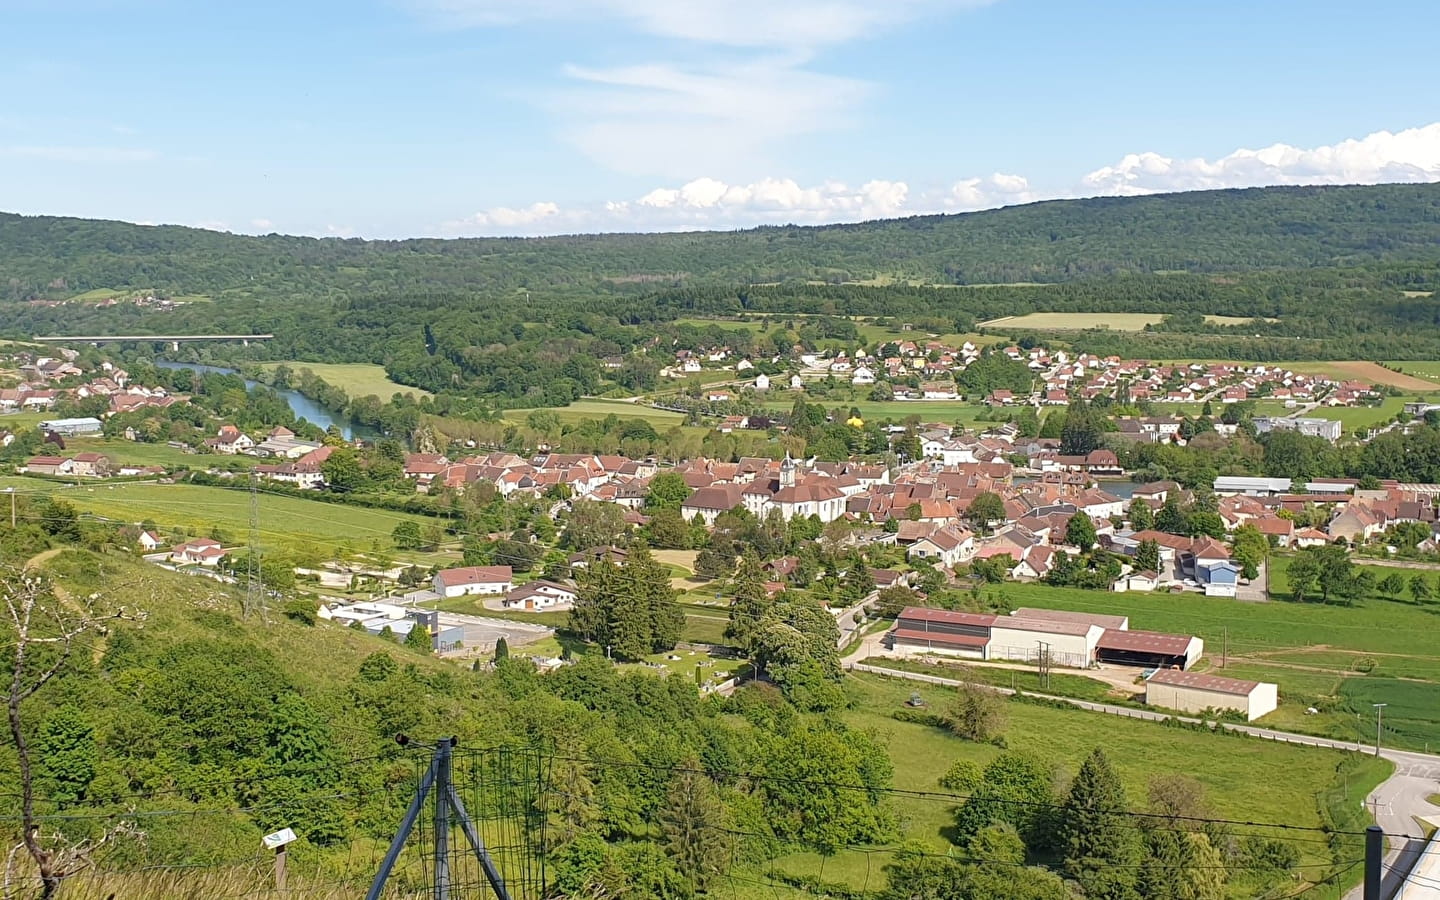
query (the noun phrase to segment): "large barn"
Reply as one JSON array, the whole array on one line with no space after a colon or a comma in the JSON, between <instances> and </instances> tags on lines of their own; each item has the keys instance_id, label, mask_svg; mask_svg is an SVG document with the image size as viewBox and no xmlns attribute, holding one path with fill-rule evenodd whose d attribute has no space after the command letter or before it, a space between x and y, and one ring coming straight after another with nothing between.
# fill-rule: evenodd
<instances>
[{"instance_id":1,"label":"large barn","mask_svg":"<svg viewBox=\"0 0 1440 900\"><path fill-rule=\"evenodd\" d=\"M1038 661L1042 652L1048 652L1051 663L1082 669L1097 661L1148 667L1188 667L1199 659L1204 643L1196 637L1129 631L1127 617L1027 608L1018 609L1009 615L985 614L910 607L902 612L890 637L894 650L943 654L985 660Z\"/></svg>"},{"instance_id":2,"label":"large barn","mask_svg":"<svg viewBox=\"0 0 1440 900\"><path fill-rule=\"evenodd\" d=\"M1152 674L1146 685L1146 704L1191 713L1199 713L1209 710L1234 710L1244 713L1249 722L1277 709L1278 702L1277 686L1272 683L1239 680L1211 675L1160 668Z\"/></svg>"},{"instance_id":3,"label":"large barn","mask_svg":"<svg viewBox=\"0 0 1440 900\"><path fill-rule=\"evenodd\" d=\"M1097 661L1150 668L1169 668L1188 669L1201 658L1204 643L1199 637L1144 631L1107 629L1097 645Z\"/></svg>"}]
</instances>

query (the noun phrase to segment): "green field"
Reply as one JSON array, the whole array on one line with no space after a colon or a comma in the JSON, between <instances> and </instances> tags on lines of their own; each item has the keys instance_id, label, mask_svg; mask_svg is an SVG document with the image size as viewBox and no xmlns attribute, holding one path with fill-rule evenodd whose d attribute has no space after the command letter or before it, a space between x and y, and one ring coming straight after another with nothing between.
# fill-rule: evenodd
<instances>
[{"instance_id":1,"label":"green field","mask_svg":"<svg viewBox=\"0 0 1440 900\"><path fill-rule=\"evenodd\" d=\"M1167 727L1159 724L1085 712L1009 702L1005 737L1008 748L1036 753L1046 761L1072 774L1092 748L1103 747L1123 780L1131 806L1142 808L1149 780L1159 774L1186 773L1205 787L1207 802L1217 817L1311 826L1321 825L1316 805L1323 795L1338 794L1338 801L1362 797L1391 772L1391 764L1362 757L1343 790L1338 790L1337 768L1346 757L1337 752ZM965 758L983 766L1002 751L993 746L963 741L936 727L893 720L891 716L917 690L931 708L943 708L951 694L948 689L860 673L846 680L856 705L842 716L850 726L870 730L886 740L897 788L910 791L939 792L938 778L954 761ZM875 888L889 854L844 851L826 860L812 853L783 857L774 864L779 871L817 877L857 889ZM892 800L906 840L918 842L940 853L951 848L945 834L953 819L951 802L942 797L905 797ZM1324 842L1307 841L1294 844L1308 867L1331 862ZM1235 885L1231 896L1249 896L1244 886ZM1331 897L1335 894L1315 889L1309 896Z\"/></svg>"},{"instance_id":2,"label":"green field","mask_svg":"<svg viewBox=\"0 0 1440 900\"><path fill-rule=\"evenodd\" d=\"M327 383L343 390L352 398L374 395L387 402L394 393L409 393L418 396L430 396L430 392L395 382L389 378L383 366L371 364L355 363L336 364L293 361L264 363L261 368L272 369L280 365L287 366L297 373L303 369L308 369Z\"/></svg>"},{"instance_id":3,"label":"green field","mask_svg":"<svg viewBox=\"0 0 1440 900\"><path fill-rule=\"evenodd\" d=\"M1405 403L1414 400L1414 397L1386 397L1379 406L1332 407L1320 406L1304 414L1309 416L1339 421L1347 434L1359 428L1380 426L1392 420L1401 412Z\"/></svg>"},{"instance_id":4,"label":"green field","mask_svg":"<svg viewBox=\"0 0 1440 900\"><path fill-rule=\"evenodd\" d=\"M1016 329L1077 330L1103 328L1119 331L1141 331L1148 325L1161 323L1165 318L1163 314L1137 313L1081 313L1038 312L1017 316L1010 316L979 323L980 328L1008 330Z\"/></svg>"},{"instance_id":5,"label":"green field","mask_svg":"<svg viewBox=\"0 0 1440 900\"><path fill-rule=\"evenodd\" d=\"M1117 696L1108 683L1087 676L1056 672L1049 675L1049 685L1042 685L1038 671L982 664L968 664L942 659L927 660L878 657L861 660L861 663L908 672L926 674L1034 693L1044 693L1099 702L1114 702ZM1141 692L1138 685L1131 695Z\"/></svg>"},{"instance_id":6,"label":"green field","mask_svg":"<svg viewBox=\"0 0 1440 900\"><path fill-rule=\"evenodd\" d=\"M1130 628L1192 634L1204 639L1206 659L1199 668L1230 676L1275 682L1280 687L1281 707L1262 721L1267 725L1346 740L1369 739L1345 699L1342 682L1348 679L1373 680L1379 690L1404 684L1399 678L1423 679L1426 687L1440 697L1440 652L1432 639L1440 619L1440 605L1421 606L1374 597L1350 607L1278 600L1258 603L1186 594L1109 594L1028 584L1007 584L996 590L1013 605L1130 615ZM1440 724L1421 719L1406 723L1397 718L1393 739L1419 750L1426 740L1440 745ZM1271 559L1270 586L1273 597L1286 597L1285 557ZM1375 665L1368 675L1355 670L1363 660ZM1224 672L1218 669L1222 653L1228 657ZM1311 706L1320 710L1318 714L1305 713Z\"/></svg>"},{"instance_id":7,"label":"green field","mask_svg":"<svg viewBox=\"0 0 1440 900\"><path fill-rule=\"evenodd\" d=\"M648 422L658 429L681 424L685 418L683 414L665 410L655 409L643 403L630 403L619 400L610 400L598 398L587 398L576 401L565 407L543 408L543 412L554 413L562 423L571 424L588 419L603 419L612 414L621 418L638 419ZM510 409L504 414L507 420L523 423L533 409Z\"/></svg>"},{"instance_id":8,"label":"green field","mask_svg":"<svg viewBox=\"0 0 1440 900\"><path fill-rule=\"evenodd\" d=\"M171 447L165 443L145 443L120 439L78 438L68 441L66 453L87 452L101 452L119 464L158 465L173 469L182 467L194 469L202 469L214 466L246 468L262 462L259 458L241 455L221 456L195 454Z\"/></svg>"},{"instance_id":9,"label":"green field","mask_svg":"<svg viewBox=\"0 0 1440 900\"><path fill-rule=\"evenodd\" d=\"M68 487L29 477L0 478L0 488L13 486L22 492L57 493L81 510L113 521L133 524L151 520L163 531L185 528L199 536L216 527L228 533L232 541L243 541L249 530L250 496L246 491L215 487L179 484L171 485L145 483L97 484ZM377 541L389 550L393 528L403 520L428 525L434 520L402 513L341 505L262 493L258 496L261 547L278 548L313 545L331 554L347 546L362 550Z\"/></svg>"},{"instance_id":10,"label":"green field","mask_svg":"<svg viewBox=\"0 0 1440 900\"><path fill-rule=\"evenodd\" d=\"M846 410L855 407L866 421L890 419L899 422L914 415L924 422L961 422L967 425L974 425L981 414L990 409L985 406L961 400L951 401L938 400L930 401L883 401L814 398L806 400L829 409L838 407ZM788 412L794 404L794 395L786 392L786 399L765 401L762 405L767 409Z\"/></svg>"}]
</instances>

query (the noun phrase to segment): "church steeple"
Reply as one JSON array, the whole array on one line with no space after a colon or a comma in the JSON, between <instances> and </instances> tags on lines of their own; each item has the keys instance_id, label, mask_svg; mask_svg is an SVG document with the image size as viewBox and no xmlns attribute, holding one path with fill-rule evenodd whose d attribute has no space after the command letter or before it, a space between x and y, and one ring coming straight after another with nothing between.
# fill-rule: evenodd
<instances>
[{"instance_id":1,"label":"church steeple","mask_svg":"<svg viewBox=\"0 0 1440 900\"><path fill-rule=\"evenodd\" d=\"M782 488L791 487L795 486L796 472L797 465L787 451L784 459L781 464L779 481Z\"/></svg>"}]
</instances>

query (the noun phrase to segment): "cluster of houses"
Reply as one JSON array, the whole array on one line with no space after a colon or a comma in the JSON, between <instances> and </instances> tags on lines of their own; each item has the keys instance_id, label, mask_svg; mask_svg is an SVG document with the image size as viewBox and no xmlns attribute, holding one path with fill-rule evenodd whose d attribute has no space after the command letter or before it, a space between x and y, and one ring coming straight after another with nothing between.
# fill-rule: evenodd
<instances>
[{"instance_id":1,"label":"cluster of houses","mask_svg":"<svg viewBox=\"0 0 1440 900\"><path fill-rule=\"evenodd\" d=\"M69 456L55 455L41 455L32 457L16 470L21 474L94 478L121 477L152 477L166 474L163 467L138 464L117 464L104 454L93 452L81 452Z\"/></svg>"},{"instance_id":2,"label":"cluster of houses","mask_svg":"<svg viewBox=\"0 0 1440 900\"><path fill-rule=\"evenodd\" d=\"M1209 400L1222 405L1263 398L1294 404L1322 403L1329 406L1352 406L1379 398L1372 384L1350 380L1339 381L1319 376L1294 372L1281 366L1225 364L1153 365L1145 360L1124 360L1117 356L1101 358L1091 354L1070 355L1066 350L1052 352L1040 347L1027 351L1011 346L1003 351L1013 359L1024 361L1037 375L1037 387L1029 397L1018 398L1008 391L996 391L987 399L991 405L1004 406L1028 403L1035 405L1065 405L1074 397L1089 400L1105 397L1121 401L1142 401L1188 403Z\"/></svg>"},{"instance_id":3,"label":"cluster of houses","mask_svg":"<svg viewBox=\"0 0 1440 900\"><path fill-rule=\"evenodd\" d=\"M85 373L68 358L36 357L20 366L21 384L15 387L0 389L0 413L48 410L64 399L84 400L93 397L109 397L109 412L126 412L148 407L163 408L189 399L187 395L169 393L166 389L133 383L125 370L109 362L102 363L99 374L89 381L72 387L55 387L53 383L63 379L80 377Z\"/></svg>"}]
</instances>

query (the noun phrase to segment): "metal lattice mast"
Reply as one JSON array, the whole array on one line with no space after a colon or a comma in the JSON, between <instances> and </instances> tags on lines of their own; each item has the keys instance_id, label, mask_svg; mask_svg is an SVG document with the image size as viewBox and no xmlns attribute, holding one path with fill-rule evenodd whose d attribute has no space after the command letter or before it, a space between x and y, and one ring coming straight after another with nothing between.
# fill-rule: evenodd
<instances>
[{"instance_id":1,"label":"metal lattice mast","mask_svg":"<svg viewBox=\"0 0 1440 900\"><path fill-rule=\"evenodd\" d=\"M244 616L248 618L257 613L264 619L266 615L265 593L261 568L258 475L252 472L250 478L249 528L246 582L246 594L244 604Z\"/></svg>"}]
</instances>

